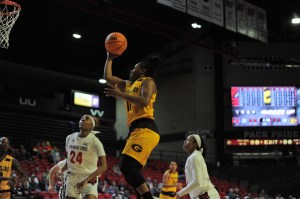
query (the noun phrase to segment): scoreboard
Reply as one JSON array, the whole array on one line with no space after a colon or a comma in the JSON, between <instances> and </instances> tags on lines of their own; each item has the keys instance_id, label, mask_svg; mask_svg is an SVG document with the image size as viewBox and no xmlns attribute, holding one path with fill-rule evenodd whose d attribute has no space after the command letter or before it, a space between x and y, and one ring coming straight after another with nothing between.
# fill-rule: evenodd
<instances>
[{"instance_id":1,"label":"scoreboard","mask_svg":"<svg viewBox=\"0 0 300 199\"><path fill-rule=\"evenodd\" d=\"M231 87L232 116L232 125L235 127L248 127L271 126L298 126L297 109L297 87L281 86L283 87Z\"/></svg>"}]
</instances>

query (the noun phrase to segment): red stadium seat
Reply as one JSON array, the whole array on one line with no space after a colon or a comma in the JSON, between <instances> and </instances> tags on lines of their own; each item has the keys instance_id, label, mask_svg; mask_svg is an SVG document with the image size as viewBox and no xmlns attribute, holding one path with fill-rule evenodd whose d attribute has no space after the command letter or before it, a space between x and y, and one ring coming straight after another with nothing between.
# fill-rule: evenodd
<instances>
[{"instance_id":1,"label":"red stadium seat","mask_svg":"<svg viewBox=\"0 0 300 199\"><path fill-rule=\"evenodd\" d=\"M42 195L44 199L51 199L51 197L50 193L49 193L46 191L41 191L40 193L41 197Z\"/></svg>"},{"instance_id":2,"label":"red stadium seat","mask_svg":"<svg viewBox=\"0 0 300 199\"><path fill-rule=\"evenodd\" d=\"M112 195L108 193L104 193L104 195L105 199L111 199L111 197Z\"/></svg>"},{"instance_id":3,"label":"red stadium seat","mask_svg":"<svg viewBox=\"0 0 300 199\"><path fill-rule=\"evenodd\" d=\"M51 199L59 199L59 196L57 192L52 192L54 193L50 193L51 197Z\"/></svg>"}]
</instances>

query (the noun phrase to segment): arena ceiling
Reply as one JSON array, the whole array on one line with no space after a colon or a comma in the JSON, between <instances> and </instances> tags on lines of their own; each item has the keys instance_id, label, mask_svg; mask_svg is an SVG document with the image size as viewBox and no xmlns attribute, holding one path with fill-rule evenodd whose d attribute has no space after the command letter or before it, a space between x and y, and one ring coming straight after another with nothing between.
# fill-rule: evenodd
<instances>
[{"instance_id":1,"label":"arena ceiling","mask_svg":"<svg viewBox=\"0 0 300 199\"><path fill-rule=\"evenodd\" d=\"M111 32L121 32L128 38L128 48L122 56L115 60L114 73L126 79L126 71L138 61L156 53L161 53L167 58L186 48L191 45L196 45L220 51L231 41L256 41L240 34L231 32L225 29L199 19L197 20L203 27L198 30L192 29L190 24L195 21L194 17L157 3L156 0L33 0L14 0L22 5L22 11L10 35L10 45L8 49L0 49L0 59L29 65L33 66L94 79L101 77L106 54L104 46L104 38ZM298 0L281 1L275 0L246 0L266 10L267 12L269 42L279 42L283 41L298 42L300 38L300 31L289 29L288 22L295 12L300 15L300 8ZM81 33L82 38L77 40L72 37L73 32Z\"/></svg>"}]
</instances>

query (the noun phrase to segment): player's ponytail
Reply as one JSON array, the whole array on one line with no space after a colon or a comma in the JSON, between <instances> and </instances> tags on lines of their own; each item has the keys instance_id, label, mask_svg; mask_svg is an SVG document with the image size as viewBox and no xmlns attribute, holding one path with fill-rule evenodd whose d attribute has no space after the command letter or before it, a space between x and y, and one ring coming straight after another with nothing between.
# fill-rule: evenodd
<instances>
[{"instance_id":1,"label":"player's ponytail","mask_svg":"<svg viewBox=\"0 0 300 199\"><path fill-rule=\"evenodd\" d=\"M203 157L206 157L207 149L207 147L205 143L203 138L201 137L203 136L200 136L201 142L201 148L200 149L202 152Z\"/></svg>"},{"instance_id":2,"label":"player's ponytail","mask_svg":"<svg viewBox=\"0 0 300 199\"><path fill-rule=\"evenodd\" d=\"M98 118L93 116L93 117L95 124L95 128L99 127L100 126L100 122Z\"/></svg>"}]
</instances>

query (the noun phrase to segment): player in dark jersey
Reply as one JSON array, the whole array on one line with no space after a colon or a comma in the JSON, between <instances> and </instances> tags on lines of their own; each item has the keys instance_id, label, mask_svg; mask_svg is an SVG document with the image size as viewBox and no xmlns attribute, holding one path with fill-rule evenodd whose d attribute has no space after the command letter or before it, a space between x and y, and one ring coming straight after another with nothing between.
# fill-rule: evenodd
<instances>
[{"instance_id":1,"label":"player in dark jersey","mask_svg":"<svg viewBox=\"0 0 300 199\"><path fill-rule=\"evenodd\" d=\"M122 153L121 159L120 168L126 180L137 192L139 197L141 196L145 199L152 199L153 197L146 183L145 179L141 173L141 170L144 166L153 149L157 146L160 138L158 128L154 120L154 110L153 103L155 102L157 93L156 85L154 80L155 70L161 62L160 57L153 57L148 60L137 63L131 71L129 80L124 80L118 77L112 75L112 67L113 59L117 56L107 53L107 57L104 69L104 78L107 80L109 88L104 89L106 96L111 96L124 99L126 101L127 109L127 123L129 127L129 135L125 146Z\"/></svg>"}]
</instances>

